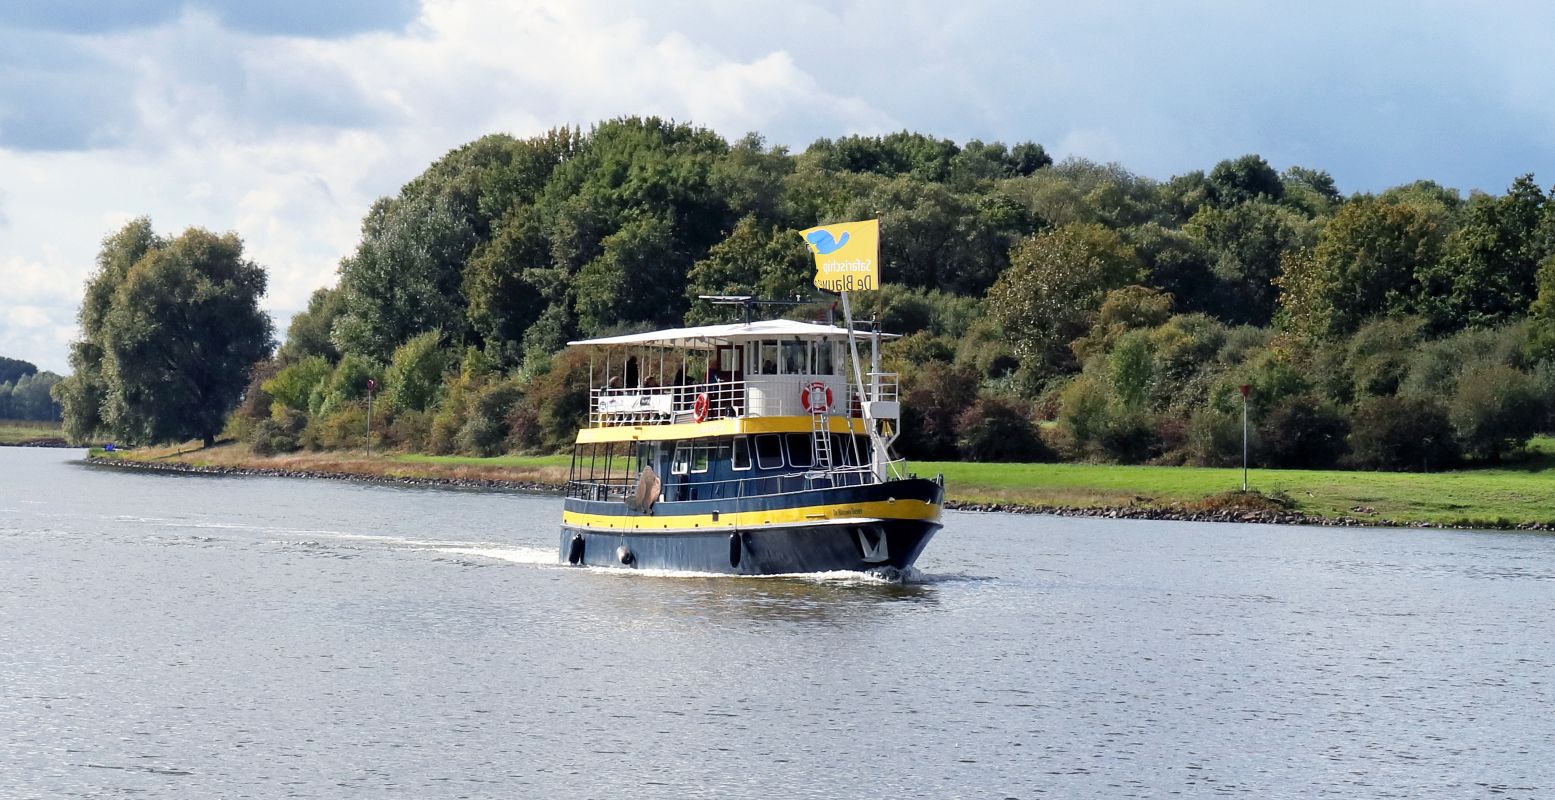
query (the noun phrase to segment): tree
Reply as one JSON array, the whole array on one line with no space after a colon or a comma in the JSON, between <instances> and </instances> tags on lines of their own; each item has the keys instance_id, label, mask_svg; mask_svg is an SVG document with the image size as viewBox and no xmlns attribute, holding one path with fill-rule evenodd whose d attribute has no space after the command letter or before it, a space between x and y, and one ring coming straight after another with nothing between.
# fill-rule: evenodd
<instances>
[{"instance_id":1,"label":"tree","mask_svg":"<svg viewBox=\"0 0 1555 800\"><path fill-rule=\"evenodd\" d=\"M1452 330L1466 326L1494 324L1525 311L1535 296L1535 280L1539 262L1547 255L1541 229L1547 197L1528 174L1515 180L1505 196L1497 197L1480 196L1471 202L1462 225L1447 239L1444 257L1424 274L1420 308L1436 330Z\"/></svg>"},{"instance_id":2,"label":"tree","mask_svg":"<svg viewBox=\"0 0 1555 800\"><path fill-rule=\"evenodd\" d=\"M0 383L13 383L21 378L37 373L37 367L31 363L23 360L0 357Z\"/></svg>"},{"instance_id":3,"label":"tree","mask_svg":"<svg viewBox=\"0 0 1555 800\"><path fill-rule=\"evenodd\" d=\"M154 234L149 218L140 216L103 239L96 261L97 268L87 281L78 319L83 338L71 344L70 359L72 374L55 387L53 395L63 408L63 428L67 438L76 443L86 442L105 430L104 406L108 389L103 362L104 327L115 293L130 271L148 252L166 244Z\"/></svg>"},{"instance_id":4,"label":"tree","mask_svg":"<svg viewBox=\"0 0 1555 800\"><path fill-rule=\"evenodd\" d=\"M385 374L385 399L392 408L413 411L424 411L430 408L435 400L442 383L447 364L446 354L440 349L440 336L435 332L428 332L412 338L396 350Z\"/></svg>"},{"instance_id":5,"label":"tree","mask_svg":"<svg viewBox=\"0 0 1555 800\"><path fill-rule=\"evenodd\" d=\"M1285 187L1278 174L1261 156L1250 154L1235 159L1222 161L1209 174L1207 184L1209 202L1218 207L1225 208L1257 200L1278 201L1284 196Z\"/></svg>"},{"instance_id":6,"label":"tree","mask_svg":"<svg viewBox=\"0 0 1555 800\"><path fill-rule=\"evenodd\" d=\"M377 201L363 224L363 239L355 254L341 262L339 290L343 297L344 312L333 326L332 339L342 352L357 352L379 361L387 359L396 346L412 336L428 330L445 331L458 340L463 336L466 304L462 295L463 267L477 240L467 218L446 198L402 193L401 199Z\"/></svg>"},{"instance_id":7,"label":"tree","mask_svg":"<svg viewBox=\"0 0 1555 800\"><path fill-rule=\"evenodd\" d=\"M170 242L154 237L146 220L140 218L109 238L99 256L99 270L89 280L82 312L83 340L73 347L79 369L92 371L77 383L62 387L68 430L78 439L98 427L127 442L142 443L198 438L211 445L227 414L236 406L254 363L268 356L273 346L271 320L257 307L267 280L262 268L243 258L241 242L235 234L217 235L194 227ZM79 391L88 384L99 384L100 396Z\"/></svg>"},{"instance_id":8,"label":"tree","mask_svg":"<svg viewBox=\"0 0 1555 800\"><path fill-rule=\"evenodd\" d=\"M1014 347L1023 360L1042 372L1051 371L1069 359L1067 344L1089 329L1106 291L1125 285L1138 278L1139 266L1133 251L1116 233L1097 225L1068 225L1023 241L1014 251L1011 265L988 292L990 311L1013 340Z\"/></svg>"},{"instance_id":9,"label":"tree","mask_svg":"<svg viewBox=\"0 0 1555 800\"><path fill-rule=\"evenodd\" d=\"M278 353L278 358L287 363L292 363L311 356L320 356L332 362L339 360L341 354L331 338L333 326L344 310L342 293L337 289L325 287L315 290L311 296L306 309L296 314L289 325L286 340Z\"/></svg>"},{"instance_id":10,"label":"tree","mask_svg":"<svg viewBox=\"0 0 1555 800\"><path fill-rule=\"evenodd\" d=\"M1460 443L1469 455L1499 461L1503 454L1522 445L1537 431L1547 409L1547 404L1532 376L1502 364L1490 364L1467 368L1461 378L1449 408L1449 416Z\"/></svg>"},{"instance_id":11,"label":"tree","mask_svg":"<svg viewBox=\"0 0 1555 800\"><path fill-rule=\"evenodd\" d=\"M1532 360L1547 359L1555 360L1555 254L1542 261L1536 274L1536 298L1529 308L1528 317L1529 332L1526 353Z\"/></svg>"},{"instance_id":12,"label":"tree","mask_svg":"<svg viewBox=\"0 0 1555 800\"><path fill-rule=\"evenodd\" d=\"M1308 221L1289 209L1265 201L1251 201L1226 208L1204 207L1183 228L1210 256L1213 272L1219 280L1220 305L1217 315L1228 322L1267 325L1273 317L1279 296L1274 280L1280 275L1285 254L1311 244L1311 229Z\"/></svg>"}]
</instances>

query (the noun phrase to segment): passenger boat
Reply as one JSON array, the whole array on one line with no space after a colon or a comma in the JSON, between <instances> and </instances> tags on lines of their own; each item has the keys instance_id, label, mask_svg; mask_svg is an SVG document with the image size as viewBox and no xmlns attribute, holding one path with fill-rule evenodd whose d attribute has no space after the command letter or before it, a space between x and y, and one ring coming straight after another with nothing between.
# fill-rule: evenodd
<instances>
[{"instance_id":1,"label":"passenger boat","mask_svg":"<svg viewBox=\"0 0 1555 800\"><path fill-rule=\"evenodd\" d=\"M569 564L749 575L851 571L899 573L911 567L939 527L944 480L911 476L889 448L901 429L896 375L879 370L881 333L857 334L845 327L787 320L750 321L746 322L665 330L569 343L593 349L587 426L578 432L567 486L560 543L560 558ZM871 357L867 374L859 363L859 339L867 339Z\"/></svg>"}]
</instances>

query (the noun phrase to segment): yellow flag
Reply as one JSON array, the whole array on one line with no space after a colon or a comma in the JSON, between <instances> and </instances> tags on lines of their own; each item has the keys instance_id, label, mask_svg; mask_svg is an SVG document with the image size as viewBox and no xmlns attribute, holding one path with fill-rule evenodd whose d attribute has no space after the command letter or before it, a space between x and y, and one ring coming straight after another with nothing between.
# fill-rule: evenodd
<instances>
[{"instance_id":1,"label":"yellow flag","mask_svg":"<svg viewBox=\"0 0 1555 800\"><path fill-rule=\"evenodd\" d=\"M866 220L814 227L800 232L815 255L817 267L814 285L822 290L834 292L849 291L870 291L879 289L879 220Z\"/></svg>"}]
</instances>

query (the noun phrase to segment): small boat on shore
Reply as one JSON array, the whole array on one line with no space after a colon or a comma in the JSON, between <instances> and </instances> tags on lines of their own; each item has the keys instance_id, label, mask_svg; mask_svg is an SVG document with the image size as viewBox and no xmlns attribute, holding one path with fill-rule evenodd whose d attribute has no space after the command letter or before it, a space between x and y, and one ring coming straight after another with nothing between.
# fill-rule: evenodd
<instances>
[{"instance_id":1,"label":"small boat on shore","mask_svg":"<svg viewBox=\"0 0 1555 800\"><path fill-rule=\"evenodd\" d=\"M857 334L845 327L786 320L751 321L666 330L572 342L604 356L601 370L591 370L587 426L578 432L567 486L560 540L560 559L568 564L749 575L850 571L898 573L911 567L940 526L944 480L915 477L890 452L901 418L896 375L879 370L881 333ZM860 363L858 340L867 336L871 352L867 373Z\"/></svg>"}]
</instances>

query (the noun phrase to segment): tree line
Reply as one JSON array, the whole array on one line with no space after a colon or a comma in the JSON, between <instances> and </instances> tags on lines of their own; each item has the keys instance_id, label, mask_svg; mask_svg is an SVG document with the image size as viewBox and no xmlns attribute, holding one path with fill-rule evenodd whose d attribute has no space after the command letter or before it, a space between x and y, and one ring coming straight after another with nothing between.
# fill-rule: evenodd
<instances>
[{"instance_id":1,"label":"tree line","mask_svg":"<svg viewBox=\"0 0 1555 800\"><path fill-rule=\"evenodd\" d=\"M255 304L264 273L241 259L241 243L197 230L164 242L140 219L108 239L82 309L83 334L60 392L72 436L107 430L134 440L225 432L264 451L361 446L369 378L384 391L371 425L385 446L436 452L550 451L567 444L582 415L587 362L562 348L572 338L723 319L726 311L695 302L700 293L816 298L794 314L810 317L830 302L810 289L811 257L796 231L822 222L880 218L884 290L859 297L863 312L906 337L888 346L888 361L904 375L904 453L919 458L1054 459L1214 464L1240 457L1240 385L1247 385L1259 464L1437 469L1469 459L1499 460L1548 427L1555 352L1555 201L1527 175L1499 195L1461 192L1424 180L1375 193L1343 194L1325 171L1296 165L1280 172L1254 154L1160 181L1078 158L1056 163L1038 143L959 143L911 132L819 140L796 154L751 135L732 142L697 126L631 117L524 139L492 134L452 151L367 213L358 246L340 262L337 284L317 291L270 358L268 326L243 318L253 346L206 365L174 405L212 407L195 430L170 423L157 396L126 384L138 369L163 370L153 384L192 366L136 338L135 301L113 304L141 262L196 264L203 253L226 260L202 295L197 274L174 280L192 299L230 292L234 304L206 324Z\"/></svg>"},{"instance_id":2,"label":"tree line","mask_svg":"<svg viewBox=\"0 0 1555 800\"><path fill-rule=\"evenodd\" d=\"M51 389L61 380L61 376L47 371L40 372L35 364L22 360L0 356L0 420L37 421L58 422L61 418L61 408L51 395Z\"/></svg>"}]
</instances>

